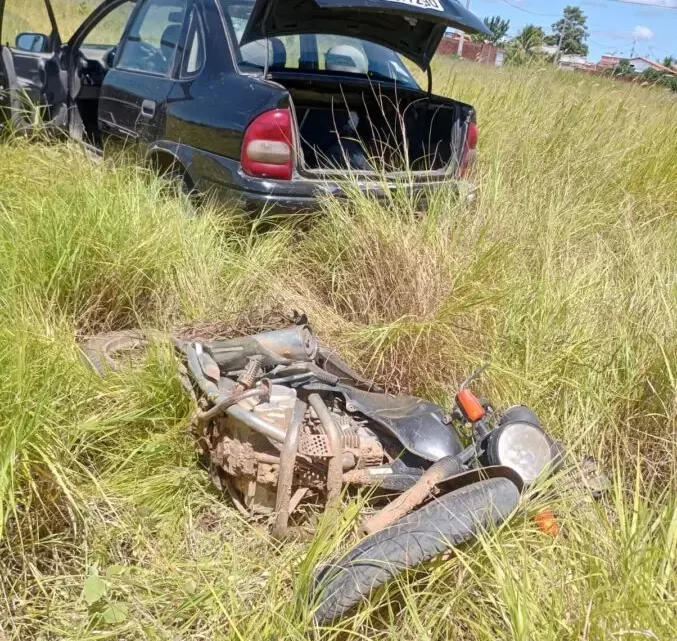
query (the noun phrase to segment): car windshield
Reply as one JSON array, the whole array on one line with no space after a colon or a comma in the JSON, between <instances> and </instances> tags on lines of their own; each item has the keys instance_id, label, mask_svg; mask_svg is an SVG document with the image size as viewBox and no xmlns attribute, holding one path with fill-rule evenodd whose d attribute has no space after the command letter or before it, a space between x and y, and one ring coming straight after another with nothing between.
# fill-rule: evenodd
<instances>
[{"instance_id":1,"label":"car windshield","mask_svg":"<svg viewBox=\"0 0 677 641\"><path fill-rule=\"evenodd\" d=\"M411 89L420 89L417 83L398 54L387 48L372 42L346 36L327 34L303 34L272 37L243 45L239 44L249 19L254 4L253 0L220 0L230 30L239 48L239 66L242 71L258 73L264 69L267 55L268 68L271 72L288 71L361 76L376 80L393 82Z\"/></svg>"}]
</instances>

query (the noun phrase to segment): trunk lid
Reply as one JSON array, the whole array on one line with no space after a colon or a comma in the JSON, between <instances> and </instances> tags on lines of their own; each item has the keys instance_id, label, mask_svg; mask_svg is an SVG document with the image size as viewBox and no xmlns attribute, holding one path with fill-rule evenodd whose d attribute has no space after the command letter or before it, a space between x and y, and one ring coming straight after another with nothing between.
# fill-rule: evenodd
<instances>
[{"instance_id":1,"label":"trunk lid","mask_svg":"<svg viewBox=\"0 0 677 641\"><path fill-rule=\"evenodd\" d=\"M470 33L491 34L481 20L455 0L256 0L241 39L242 45L268 37L308 33L342 35L360 38L374 42L402 54L424 69L428 67L447 27L454 27Z\"/></svg>"}]
</instances>

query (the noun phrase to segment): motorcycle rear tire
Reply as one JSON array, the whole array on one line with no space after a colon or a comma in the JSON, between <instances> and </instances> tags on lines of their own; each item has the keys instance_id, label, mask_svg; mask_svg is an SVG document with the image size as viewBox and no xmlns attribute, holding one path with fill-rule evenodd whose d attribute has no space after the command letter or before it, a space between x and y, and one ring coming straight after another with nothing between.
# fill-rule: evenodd
<instances>
[{"instance_id":1,"label":"motorcycle rear tire","mask_svg":"<svg viewBox=\"0 0 677 641\"><path fill-rule=\"evenodd\" d=\"M318 625L327 624L346 614L359 603L367 600L371 592L397 575L435 557L448 549L450 545L457 546L471 540L483 529L503 522L519 503L519 490L509 479L500 477L480 481L449 493L400 519L387 528L366 538L336 563L323 567L314 581L319 597L316 602L315 621Z\"/></svg>"}]
</instances>

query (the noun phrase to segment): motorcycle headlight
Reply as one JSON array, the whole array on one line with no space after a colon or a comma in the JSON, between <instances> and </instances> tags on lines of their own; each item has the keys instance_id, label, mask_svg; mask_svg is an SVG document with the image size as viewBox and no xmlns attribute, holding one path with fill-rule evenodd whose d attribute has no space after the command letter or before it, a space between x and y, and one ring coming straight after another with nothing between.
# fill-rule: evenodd
<instances>
[{"instance_id":1,"label":"motorcycle headlight","mask_svg":"<svg viewBox=\"0 0 677 641\"><path fill-rule=\"evenodd\" d=\"M486 456L489 464L507 466L519 474L525 485L531 484L541 475L543 471L553 463L556 453L553 442L539 426L522 420L517 420L506 422L502 422L501 426L489 435L486 450Z\"/></svg>"}]
</instances>

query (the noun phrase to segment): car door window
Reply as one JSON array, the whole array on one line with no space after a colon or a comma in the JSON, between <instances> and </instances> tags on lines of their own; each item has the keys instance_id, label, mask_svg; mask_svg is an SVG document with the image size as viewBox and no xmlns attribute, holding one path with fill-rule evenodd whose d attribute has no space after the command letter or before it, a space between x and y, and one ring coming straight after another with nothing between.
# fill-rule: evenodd
<instances>
[{"instance_id":1,"label":"car door window","mask_svg":"<svg viewBox=\"0 0 677 641\"><path fill-rule=\"evenodd\" d=\"M52 27L44 0L31 4L31 10L27 12L25 0L5 0L2 24L1 42L12 48L24 51L39 52L44 51L48 44L48 38L51 34ZM44 42L41 47L37 48L38 42ZM39 34L45 37L42 39L38 38Z\"/></svg>"},{"instance_id":2,"label":"car door window","mask_svg":"<svg viewBox=\"0 0 677 641\"><path fill-rule=\"evenodd\" d=\"M93 49L108 49L115 46L119 43L130 16L134 8L134 2L130 0L112 10L103 17L85 36L80 45L82 47Z\"/></svg>"},{"instance_id":3,"label":"car door window","mask_svg":"<svg viewBox=\"0 0 677 641\"><path fill-rule=\"evenodd\" d=\"M146 0L135 17L122 47L116 66L118 68L144 72L161 75L166 75L170 72L179 41L187 7L187 0Z\"/></svg>"},{"instance_id":4,"label":"car door window","mask_svg":"<svg viewBox=\"0 0 677 641\"><path fill-rule=\"evenodd\" d=\"M187 78L197 75L203 66L205 53L204 36L201 22L196 10L193 10L191 17L187 40L187 46L184 52L181 70L181 77Z\"/></svg>"}]
</instances>

